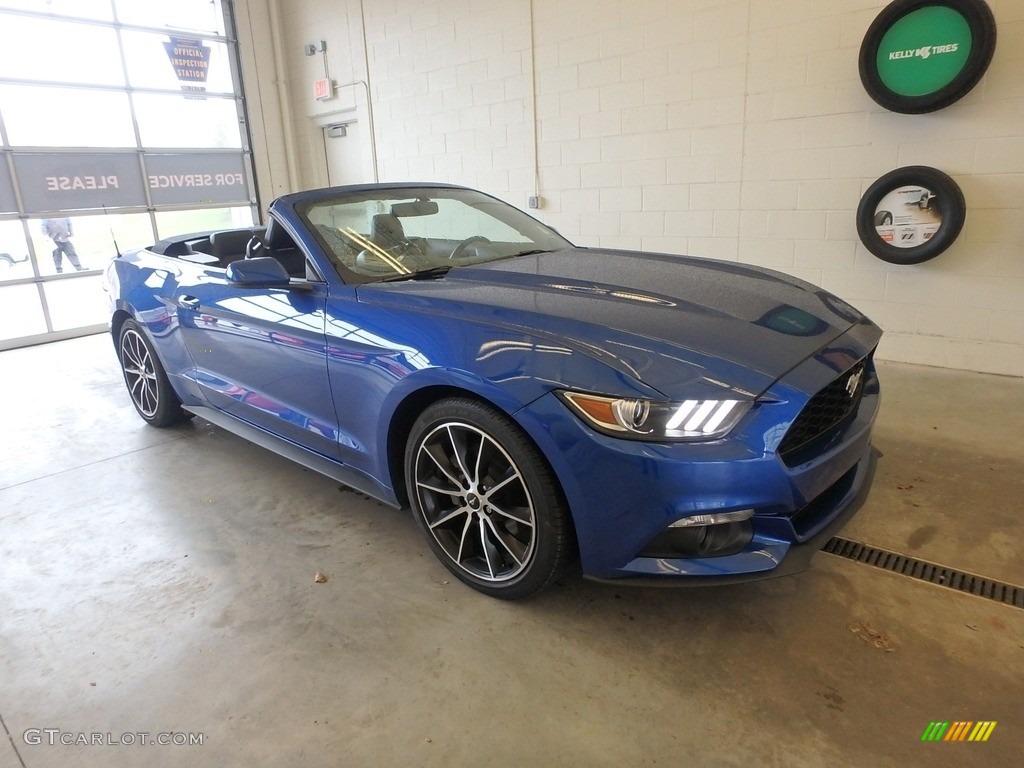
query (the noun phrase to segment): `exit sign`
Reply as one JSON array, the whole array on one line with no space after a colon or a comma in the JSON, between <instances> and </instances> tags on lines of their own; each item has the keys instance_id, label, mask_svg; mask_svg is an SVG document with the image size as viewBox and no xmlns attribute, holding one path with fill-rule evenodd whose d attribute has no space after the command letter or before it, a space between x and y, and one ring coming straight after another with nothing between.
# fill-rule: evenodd
<instances>
[{"instance_id":1,"label":"exit sign","mask_svg":"<svg viewBox=\"0 0 1024 768\"><path fill-rule=\"evenodd\" d=\"M316 100L327 100L333 97L333 83L331 79L325 78L315 80L314 85L314 92Z\"/></svg>"}]
</instances>

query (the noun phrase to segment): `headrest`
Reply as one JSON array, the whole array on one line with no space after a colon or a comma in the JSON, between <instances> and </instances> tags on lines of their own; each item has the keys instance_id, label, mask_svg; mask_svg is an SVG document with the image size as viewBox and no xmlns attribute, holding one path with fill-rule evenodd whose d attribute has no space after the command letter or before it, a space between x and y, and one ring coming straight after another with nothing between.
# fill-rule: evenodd
<instances>
[{"instance_id":1,"label":"headrest","mask_svg":"<svg viewBox=\"0 0 1024 768\"><path fill-rule=\"evenodd\" d=\"M391 214L377 214L372 217L371 228L371 239L380 246L387 247L397 245L405 241L404 229L399 219Z\"/></svg>"},{"instance_id":2,"label":"headrest","mask_svg":"<svg viewBox=\"0 0 1024 768\"><path fill-rule=\"evenodd\" d=\"M211 254L219 258L226 256L236 255L245 253L247 244L257 230L250 229L213 232L209 237Z\"/></svg>"}]
</instances>

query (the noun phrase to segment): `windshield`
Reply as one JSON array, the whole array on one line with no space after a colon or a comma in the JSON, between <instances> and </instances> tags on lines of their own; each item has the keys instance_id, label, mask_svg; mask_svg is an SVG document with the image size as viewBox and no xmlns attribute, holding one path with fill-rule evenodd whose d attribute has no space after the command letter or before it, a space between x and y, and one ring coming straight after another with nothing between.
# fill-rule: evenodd
<instances>
[{"instance_id":1,"label":"windshield","mask_svg":"<svg viewBox=\"0 0 1024 768\"><path fill-rule=\"evenodd\" d=\"M519 210L499 200L473 190L425 187L417 188L362 190L308 204L300 212L315 233L328 256L347 282L366 282L410 276L429 270L434 274L444 274L440 267L455 267L492 261L524 254L565 249L573 246L555 232Z\"/></svg>"}]
</instances>

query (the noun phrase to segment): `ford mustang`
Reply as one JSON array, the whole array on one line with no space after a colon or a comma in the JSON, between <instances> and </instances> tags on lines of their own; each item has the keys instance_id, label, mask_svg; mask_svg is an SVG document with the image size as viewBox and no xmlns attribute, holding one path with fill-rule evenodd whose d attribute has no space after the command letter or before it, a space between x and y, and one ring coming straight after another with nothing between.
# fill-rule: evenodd
<instances>
[{"instance_id":1,"label":"ford mustang","mask_svg":"<svg viewBox=\"0 0 1024 768\"><path fill-rule=\"evenodd\" d=\"M266 227L181 235L113 259L105 273L113 340L131 400L145 422L163 428L196 415L393 506L409 506L433 553L460 580L488 596L527 597L573 569L591 578L645 583L716 584L806 570L812 554L854 514L869 490L874 464L870 436L880 397L873 356L881 331L869 319L831 293L777 272L732 262L574 246L554 230L494 197L467 188L436 184L383 184L331 188L286 195L271 203Z\"/></svg>"}]
</instances>

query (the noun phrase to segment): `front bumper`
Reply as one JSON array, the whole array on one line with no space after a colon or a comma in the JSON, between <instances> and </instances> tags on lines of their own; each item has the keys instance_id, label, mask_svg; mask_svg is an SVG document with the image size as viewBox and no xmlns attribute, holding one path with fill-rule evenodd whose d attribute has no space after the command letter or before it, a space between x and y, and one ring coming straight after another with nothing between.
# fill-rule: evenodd
<instances>
[{"instance_id":1,"label":"front bumper","mask_svg":"<svg viewBox=\"0 0 1024 768\"><path fill-rule=\"evenodd\" d=\"M801 542L794 542L755 536L750 546L739 554L716 558L673 560L662 558L635 558L625 569L641 575L606 578L584 573L585 577L592 580L644 586L697 586L739 583L791 575L808 569L814 555L852 519L867 499L874 477L879 451L869 446L868 455L855 467L857 478L849 494L837 507L838 513L816 533Z\"/></svg>"},{"instance_id":2,"label":"front bumper","mask_svg":"<svg viewBox=\"0 0 1024 768\"><path fill-rule=\"evenodd\" d=\"M815 390L800 392L786 382L800 379L801 370L769 389L770 402L762 403L729 438L709 443L648 444L609 437L587 428L553 395L543 397L516 415L550 460L562 486L575 523L583 574L590 579L688 584L725 583L762 579L806 570L813 554L857 512L870 490L876 457L870 438L879 403L877 379L871 365L869 379L857 411L825 440L820 450L791 467L777 453L785 431ZM682 517L739 511L752 508L750 541L738 552L708 557L642 556L652 541Z\"/></svg>"}]
</instances>

